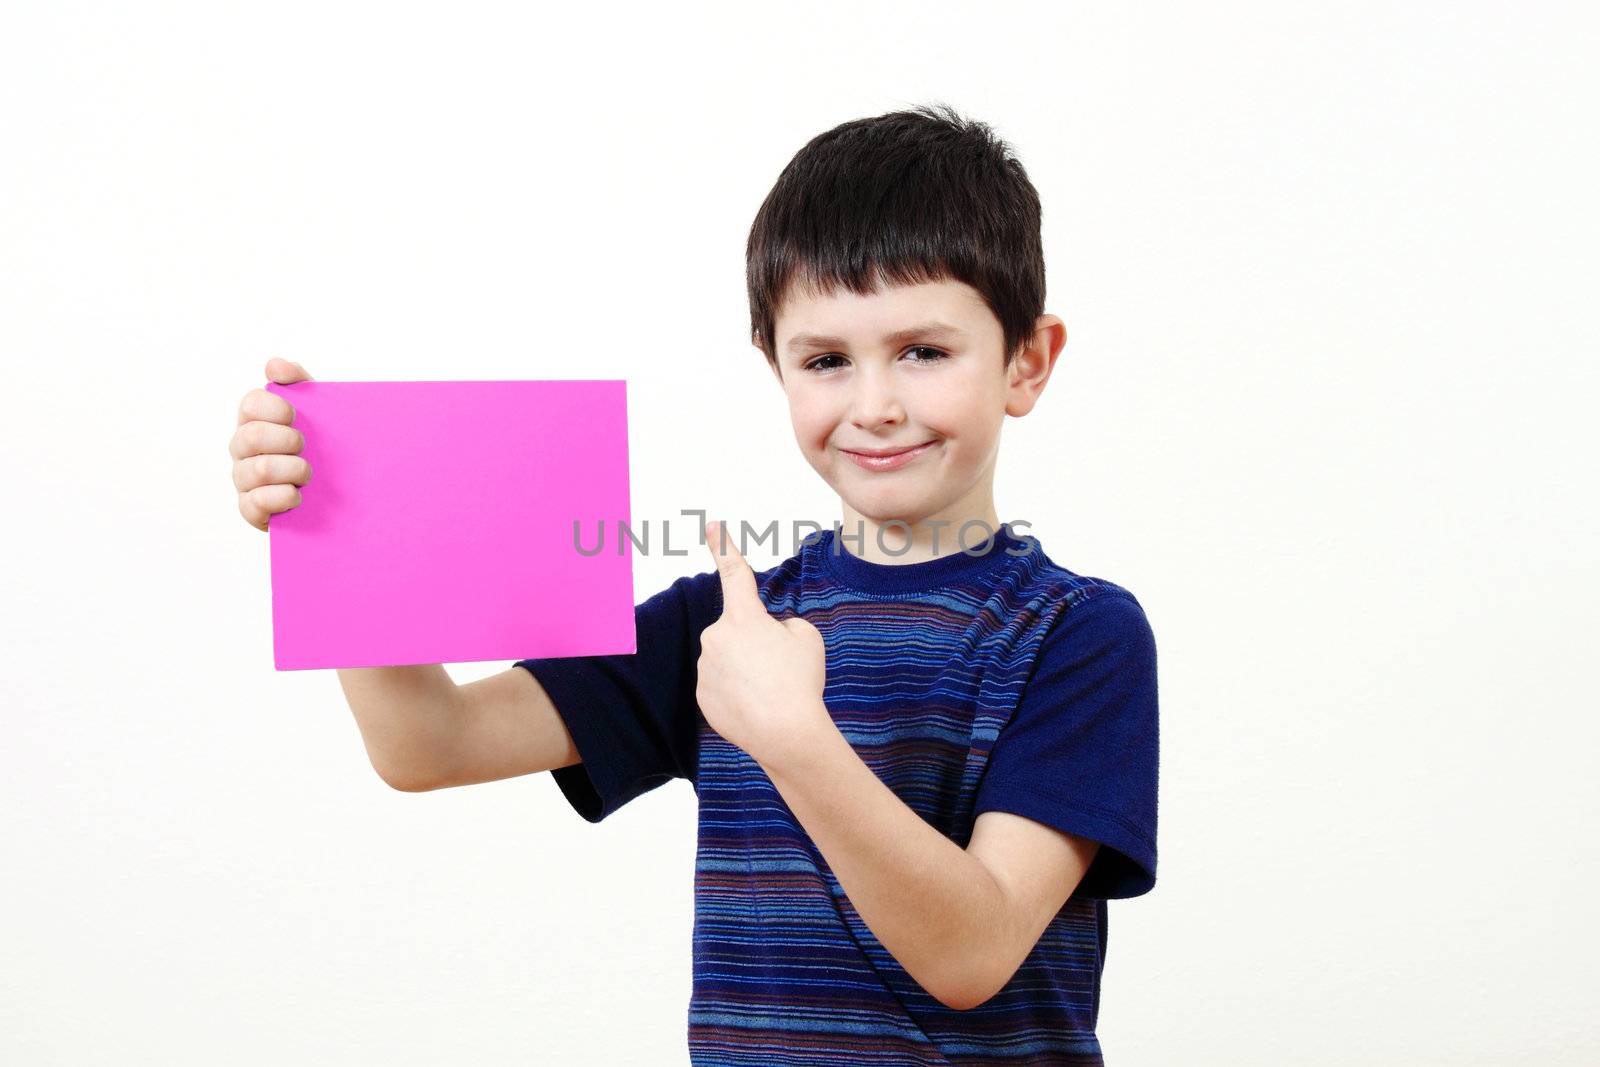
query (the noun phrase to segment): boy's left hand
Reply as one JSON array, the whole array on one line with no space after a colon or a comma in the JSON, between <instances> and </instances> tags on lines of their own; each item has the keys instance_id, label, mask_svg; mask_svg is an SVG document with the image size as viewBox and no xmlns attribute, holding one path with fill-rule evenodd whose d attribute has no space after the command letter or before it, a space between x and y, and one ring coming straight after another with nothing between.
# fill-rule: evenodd
<instances>
[{"instance_id":1,"label":"boy's left hand","mask_svg":"<svg viewBox=\"0 0 1600 1067\"><path fill-rule=\"evenodd\" d=\"M817 729L834 727L823 700L825 677L825 643L818 629L798 616L781 621L770 616L760 597L754 573L718 521L706 524L706 538L720 575L724 606L720 618L702 631L696 698L710 727L768 768L804 751Z\"/></svg>"}]
</instances>

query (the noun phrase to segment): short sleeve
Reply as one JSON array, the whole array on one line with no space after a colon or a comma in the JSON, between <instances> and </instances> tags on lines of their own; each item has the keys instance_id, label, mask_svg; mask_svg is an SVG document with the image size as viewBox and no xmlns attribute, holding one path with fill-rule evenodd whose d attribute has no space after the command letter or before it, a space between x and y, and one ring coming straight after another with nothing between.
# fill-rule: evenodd
<instances>
[{"instance_id":1,"label":"short sleeve","mask_svg":"<svg viewBox=\"0 0 1600 1067\"><path fill-rule=\"evenodd\" d=\"M700 634L720 610L719 576L715 571L681 578L636 607L636 652L632 654L526 659L513 664L528 669L546 690L572 737L582 762L552 770L552 776L573 809L587 821L596 823L637 797L675 778L696 779L699 722L703 721L696 700Z\"/></svg>"},{"instance_id":2,"label":"short sleeve","mask_svg":"<svg viewBox=\"0 0 1600 1067\"><path fill-rule=\"evenodd\" d=\"M1135 897L1151 890L1155 883L1158 764L1158 699L1154 635L1139 601L1119 587L1106 588L1064 610L1044 638L1019 704L996 740L975 800L974 818L984 810L1006 810L1102 845L1073 896L1100 899Z\"/></svg>"}]
</instances>

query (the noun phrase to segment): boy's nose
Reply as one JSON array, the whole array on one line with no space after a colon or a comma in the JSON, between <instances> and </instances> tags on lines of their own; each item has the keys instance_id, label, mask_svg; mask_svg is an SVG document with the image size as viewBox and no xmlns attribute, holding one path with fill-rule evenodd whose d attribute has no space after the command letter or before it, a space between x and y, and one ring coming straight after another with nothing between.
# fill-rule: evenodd
<instances>
[{"instance_id":1,"label":"boy's nose","mask_svg":"<svg viewBox=\"0 0 1600 1067\"><path fill-rule=\"evenodd\" d=\"M857 375L851 400L851 420L855 425L868 429L885 424L903 420L904 412L895 394L887 374L877 374L868 372Z\"/></svg>"}]
</instances>

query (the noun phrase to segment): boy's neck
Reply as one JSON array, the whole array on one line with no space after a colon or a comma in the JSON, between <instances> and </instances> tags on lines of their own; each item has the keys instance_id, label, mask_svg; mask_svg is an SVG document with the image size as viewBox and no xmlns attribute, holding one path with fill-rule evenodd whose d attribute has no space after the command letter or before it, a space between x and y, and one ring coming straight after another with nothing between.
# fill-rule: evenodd
<instances>
[{"instance_id":1,"label":"boy's neck","mask_svg":"<svg viewBox=\"0 0 1600 1067\"><path fill-rule=\"evenodd\" d=\"M991 498L976 507L954 507L914 520L893 521L894 516L884 516L879 519L862 515L843 500L839 534L843 539L839 549L869 562L893 565L922 562L968 549L976 552L1001 526ZM970 524L963 533L963 524Z\"/></svg>"}]
</instances>

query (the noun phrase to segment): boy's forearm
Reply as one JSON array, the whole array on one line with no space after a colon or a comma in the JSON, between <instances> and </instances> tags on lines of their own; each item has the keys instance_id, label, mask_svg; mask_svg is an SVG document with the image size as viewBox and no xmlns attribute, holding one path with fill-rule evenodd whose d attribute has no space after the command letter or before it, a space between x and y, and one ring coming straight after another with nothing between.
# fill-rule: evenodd
<instances>
[{"instance_id":1,"label":"boy's forearm","mask_svg":"<svg viewBox=\"0 0 1600 1067\"><path fill-rule=\"evenodd\" d=\"M864 762L837 728L832 726L785 765L763 766L787 805L818 847L852 905L878 940L925 990L951 1007L965 1008L1005 977L995 971L1006 957L1010 928L1004 892L981 862L910 809Z\"/></svg>"},{"instance_id":2,"label":"boy's forearm","mask_svg":"<svg viewBox=\"0 0 1600 1067\"><path fill-rule=\"evenodd\" d=\"M372 766L387 783L399 789L425 788L433 768L439 765L459 725L455 703L458 688L441 664L338 669L339 681L359 728Z\"/></svg>"}]
</instances>

